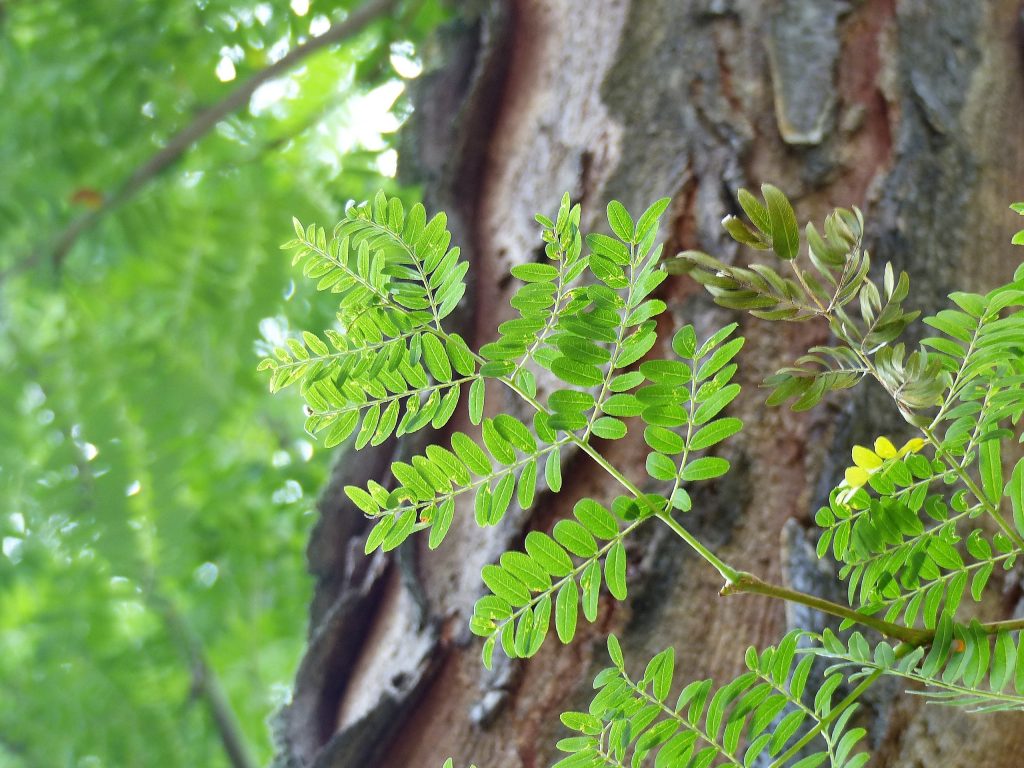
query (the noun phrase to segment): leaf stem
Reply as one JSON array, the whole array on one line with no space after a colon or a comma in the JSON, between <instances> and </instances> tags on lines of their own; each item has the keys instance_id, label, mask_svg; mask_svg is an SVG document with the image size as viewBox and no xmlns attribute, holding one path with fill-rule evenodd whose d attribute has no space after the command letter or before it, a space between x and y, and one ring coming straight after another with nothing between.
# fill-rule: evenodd
<instances>
[{"instance_id":1,"label":"leaf stem","mask_svg":"<svg viewBox=\"0 0 1024 768\"><path fill-rule=\"evenodd\" d=\"M624 475L588 442L572 433L568 433L574 444L598 464L621 485L665 523L695 550L698 555L716 569L729 585L739 576L740 572L728 565L707 548L692 534L672 517L670 513L656 505L628 478ZM514 381L502 376L499 380L525 401L540 412L547 413L543 405L524 391Z\"/></svg>"},{"instance_id":2,"label":"leaf stem","mask_svg":"<svg viewBox=\"0 0 1024 768\"><path fill-rule=\"evenodd\" d=\"M619 319L617 334L605 374L589 420L581 441L587 442L593 430L594 425L602 412L602 406L608 394L609 387L615 373L617 363L627 328L626 321L632 308L636 266L634 262L635 256L635 246L630 243L629 258L629 276L627 294Z\"/></svg>"},{"instance_id":3,"label":"leaf stem","mask_svg":"<svg viewBox=\"0 0 1024 768\"><path fill-rule=\"evenodd\" d=\"M995 634L1001 631L1007 631L1024 630L1024 618L1016 618L985 623L980 623L981 630L987 634Z\"/></svg>"},{"instance_id":4,"label":"leaf stem","mask_svg":"<svg viewBox=\"0 0 1024 768\"><path fill-rule=\"evenodd\" d=\"M747 574L733 568L720 559L706 547L672 516L668 510L658 511L655 515L696 551L699 556L714 567L726 582L723 592L733 586Z\"/></svg>"},{"instance_id":5,"label":"leaf stem","mask_svg":"<svg viewBox=\"0 0 1024 768\"><path fill-rule=\"evenodd\" d=\"M805 292L817 306L821 313L827 316L828 310L819 300L817 294L810 289L803 272L800 268L798 263L798 259L792 259L789 263L798 279Z\"/></svg>"},{"instance_id":6,"label":"leaf stem","mask_svg":"<svg viewBox=\"0 0 1024 768\"><path fill-rule=\"evenodd\" d=\"M741 593L758 594L803 605L843 619L849 620L878 631L886 636L894 638L915 646L921 645L930 641L934 633L930 631L907 627L861 613L847 606L779 585L769 583L750 573L741 573L737 579L723 587L720 594L726 596Z\"/></svg>"},{"instance_id":7,"label":"leaf stem","mask_svg":"<svg viewBox=\"0 0 1024 768\"><path fill-rule=\"evenodd\" d=\"M847 709L854 704L861 695L882 676L882 670L876 669L865 678L853 691L820 720L816 726L808 731L805 735L771 764L770 768L780 768L825 729L830 723L836 719Z\"/></svg>"}]
</instances>

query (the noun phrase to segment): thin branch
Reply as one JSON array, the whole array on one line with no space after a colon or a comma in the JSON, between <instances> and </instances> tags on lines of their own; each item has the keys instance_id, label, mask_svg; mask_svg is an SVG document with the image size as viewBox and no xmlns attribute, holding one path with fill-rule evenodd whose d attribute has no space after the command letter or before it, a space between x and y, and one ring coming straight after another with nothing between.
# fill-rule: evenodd
<instances>
[{"instance_id":1,"label":"thin branch","mask_svg":"<svg viewBox=\"0 0 1024 768\"><path fill-rule=\"evenodd\" d=\"M79 238L107 215L130 199L158 175L181 159L191 146L211 131L223 120L246 105L255 91L262 85L283 75L314 53L359 33L371 23L394 9L399 0L370 0L366 4L355 10L343 21L326 32L296 47L276 62L256 73L240 84L222 100L202 111L187 126L172 137L163 148L134 170L99 208L80 215L71 221L47 249L37 251L0 274L0 283L12 276L33 268L46 259L56 268L61 265Z\"/></svg>"},{"instance_id":2,"label":"thin branch","mask_svg":"<svg viewBox=\"0 0 1024 768\"><path fill-rule=\"evenodd\" d=\"M980 625L981 630L988 634L995 634L1001 631L1008 631L1024 630L1024 618L1014 618L1005 620L992 622L982 623Z\"/></svg>"},{"instance_id":3,"label":"thin branch","mask_svg":"<svg viewBox=\"0 0 1024 768\"><path fill-rule=\"evenodd\" d=\"M258 147L247 157L237 160L225 162L209 169L210 174L215 174L240 168L250 164L256 163L320 124L345 104L344 94L328 100L299 124L287 131L268 140Z\"/></svg>"},{"instance_id":4,"label":"thin branch","mask_svg":"<svg viewBox=\"0 0 1024 768\"><path fill-rule=\"evenodd\" d=\"M836 719L859 699L862 694L882 676L883 670L877 669L869 675L845 698L837 705L830 710L815 727L811 729L798 741L794 744L782 755L771 764L771 768L780 768L816 737L819 733L823 733L829 724Z\"/></svg>"},{"instance_id":5,"label":"thin branch","mask_svg":"<svg viewBox=\"0 0 1024 768\"><path fill-rule=\"evenodd\" d=\"M258 764L251 753L244 734L229 700L223 689L215 672L208 662L201 641L172 602L163 595L150 592L149 597L150 601L164 618L170 635L175 638L187 658L191 670L193 691L208 704L214 724L232 768L258 768Z\"/></svg>"},{"instance_id":6,"label":"thin branch","mask_svg":"<svg viewBox=\"0 0 1024 768\"><path fill-rule=\"evenodd\" d=\"M749 573L741 573L739 578L725 585L720 592L723 596L741 593L758 594L807 606L831 615L858 623L876 630L888 637L895 638L914 646L922 645L931 641L935 631L917 629L896 624L871 616L863 614L849 607L809 594L766 582Z\"/></svg>"}]
</instances>

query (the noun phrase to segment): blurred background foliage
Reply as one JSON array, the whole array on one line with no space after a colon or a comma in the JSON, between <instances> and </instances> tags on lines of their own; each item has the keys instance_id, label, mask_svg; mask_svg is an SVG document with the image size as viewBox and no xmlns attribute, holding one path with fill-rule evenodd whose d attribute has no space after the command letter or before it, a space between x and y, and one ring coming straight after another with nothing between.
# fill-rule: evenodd
<instances>
[{"instance_id":1,"label":"blurred background foliage","mask_svg":"<svg viewBox=\"0 0 1024 768\"><path fill-rule=\"evenodd\" d=\"M344 0L5 0L0 3L0 725L0 766L216 766L265 764L273 752L266 719L285 701L303 643L310 590L302 552L314 517L313 498L329 466L302 431L299 400L270 396L255 369L261 351L289 332L289 320L314 328L331 322L293 280L279 243L291 236L290 216L327 223L337 219L348 199L364 199L379 186L409 196L395 185L394 131L405 117L404 81L418 75L420 43L444 13L437 1L392 3L359 33L301 60L283 76L267 83L173 162L119 199L118 190L203 110L222 102L239 84L352 14L360 3Z\"/></svg>"}]
</instances>

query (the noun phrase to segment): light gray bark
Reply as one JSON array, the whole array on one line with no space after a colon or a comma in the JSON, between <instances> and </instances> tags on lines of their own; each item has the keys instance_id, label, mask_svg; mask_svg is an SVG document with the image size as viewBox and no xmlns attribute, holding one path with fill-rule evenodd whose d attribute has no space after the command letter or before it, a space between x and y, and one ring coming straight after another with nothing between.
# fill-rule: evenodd
<instances>
[{"instance_id":1,"label":"light gray bark","mask_svg":"<svg viewBox=\"0 0 1024 768\"><path fill-rule=\"evenodd\" d=\"M666 253L693 247L730 259L747 259L722 234L718 221L735 208L734 189L771 180L794 199L800 219L819 219L835 204L864 209L873 257L911 272L911 304L932 312L952 289L982 290L1008 278L1020 258L1007 243L1016 223L1005 205L1024 195L1024 92L1018 1L864 0L847 2L784 0L519 0L477 4L439 38L445 62L422 82L402 164L425 183L429 207L446 209L475 276L460 323L479 345L490 339L513 287L502 278L509 266L537 258L535 211L552 212L565 189L585 205L585 227L599 226L605 203L614 196L635 211L661 195L673 197L665 229ZM759 597L718 598L719 578L653 525L630 545L630 598L624 605L605 599L596 626L583 625L569 648L550 640L535 659L484 670L465 622L480 589L479 568L532 529L549 529L582 493L608 499L614 492L583 456L569 456L564 491L486 531L457 523L441 550L431 553L416 541L399 561L358 562L364 523L332 484L309 552L317 583L309 651L297 681L294 704L280 718L281 764L325 768L439 766L447 755L466 765L536 768L554 761L560 711L585 704L606 633L615 631L637 666L669 644L676 647L678 675L724 679L740 671L745 646L775 641L788 625L784 606ZM900 438L901 422L879 397L859 390L803 415L765 407L757 383L828 333L817 325L772 325L744 317L740 380L745 390L732 409L747 428L724 449L735 468L725 480L697 492L690 527L730 561L775 580L789 578L802 588L828 592L835 584L806 552L814 512L847 462L851 445L884 433ZM1024 742L1024 715L978 716L932 707L889 686L871 697L864 716L877 766L1018 767ZM693 283L680 277L662 286L675 323L692 322L703 333L734 318L710 304ZM337 470L339 477L380 478L394 445ZM609 448L611 459L642 478L643 445L630 437ZM1003 599L985 607L993 619L1011 613L1020 587L1008 579ZM414 581L421 585L427 613L421 622ZM488 407L512 407L494 392ZM791 610L789 622L813 619Z\"/></svg>"}]
</instances>

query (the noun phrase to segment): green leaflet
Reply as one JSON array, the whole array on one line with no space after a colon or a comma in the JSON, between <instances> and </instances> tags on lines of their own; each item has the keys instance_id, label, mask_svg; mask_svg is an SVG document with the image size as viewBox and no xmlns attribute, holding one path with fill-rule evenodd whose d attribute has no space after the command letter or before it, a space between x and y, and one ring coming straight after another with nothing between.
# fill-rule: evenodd
<instances>
[{"instance_id":1,"label":"green leaflet","mask_svg":"<svg viewBox=\"0 0 1024 768\"><path fill-rule=\"evenodd\" d=\"M667 481L673 479L676 475L676 465L670 458L662 454L654 452L648 455L646 468L649 474L653 479Z\"/></svg>"},{"instance_id":2,"label":"green leaflet","mask_svg":"<svg viewBox=\"0 0 1024 768\"><path fill-rule=\"evenodd\" d=\"M579 595L579 590L575 580L568 579L558 591L556 601L556 630L560 641L564 644L570 643L574 637L576 629Z\"/></svg>"},{"instance_id":3,"label":"green leaflet","mask_svg":"<svg viewBox=\"0 0 1024 768\"><path fill-rule=\"evenodd\" d=\"M605 581L612 595L619 600L624 600L627 592L626 581L626 553L621 541L615 541L605 559Z\"/></svg>"},{"instance_id":4,"label":"green leaflet","mask_svg":"<svg viewBox=\"0 0 1024 768\"><path fill-rule=\"evenodd\" d=\"M559 275L557 268L551 265L543 264L525 264L513 266L510 271L513 276L525 282L550 282L556 279Z\"/></svg>"},{"instance_id":5,"label":"green leaflet","mask_svg":"<svg viewBox=\"0 0 1024 768\"><path fill-rule=\"evenodd\" d=\"M1004 484L1002 474L1000 442L997 440L985 440L980 447L980 470L984 492L990 501L997 504L1002 496Z\"/></svg>"},{"instance_id":6,"label":"green leaflet","mask_svg":"<svg viewBox=\"0 0 1024 768\"><path fill-rule=\"evenodd\" d=\"M728 471L730 465L728 461L722 458L716 457L702 457L686 465L682 470L680 474L680 478L685 481L696 481L716 478L724 474Z\"/></svg>"},{"instance_id":7,"label":"green leaflet","mask_svg":"<svg viewBox=\"0 0 1024 768\"><path fill-rule=\"evenodd\" d=\"M1010 481L1007 488L1007 493L1011 501L1011 507L1015 526L1018 532L1024 535L1024 459L1020 459L1016 464L1012 473Z\"/></svg>"},{"instance_id":8,"label":"green leaflet","mask_svg":"<svg viewBox=\"0 0 1024 768\"><path fill-rule=\"evenodd\" d=\"M609 511L592 499L583 498L574 506L573 513L576 518L591 535L604 540L609 540L615 537L619 530L619 526L614 517Z\"/></svg>"},{"instance_id":9,"label":"green leaflet","mask_svg":"<svg viewBox=\"0 0 1024 768\"><path fill-rule=\"evenodd\" d=\"M607 209L608 221L613 231L620 240L629 243L633 242L635 233L634 224L628 213L622 204L613 200L608 205Z\"/></svg>"},{"instance_id":10,"label":"green leaflet","mask_svg":"<svg viewBox=\"0 0 1024 768\"><path fill-rule=\"evenodd\" d=\"M712 422L703 427L694 434L690 442L690 448L695 451L710 447L738 433L742 427L742 422L735 418L723 418Z\"/></svg>"},{"instance_id":11,"label":"green leaflet","mask_svg":"<svg viewBox=\"0 0 1024 768\"><path fill-rule=\"evenodd\" d=\"M786 197L775 187L766 183L762 188L768 214L768 220L773 249L780 258L788 261L795 259L799 251L800 241L798 224L793 209Z\"/></svg>"}]
</instances>

